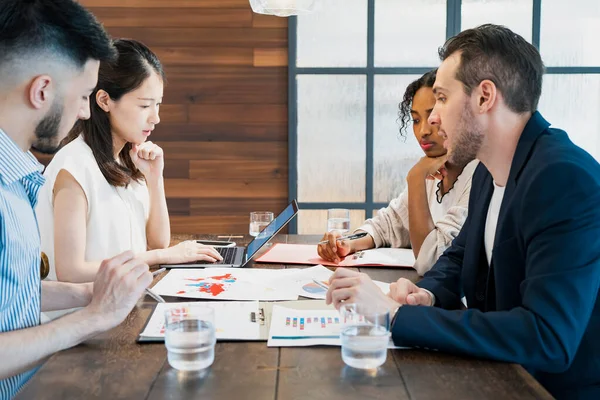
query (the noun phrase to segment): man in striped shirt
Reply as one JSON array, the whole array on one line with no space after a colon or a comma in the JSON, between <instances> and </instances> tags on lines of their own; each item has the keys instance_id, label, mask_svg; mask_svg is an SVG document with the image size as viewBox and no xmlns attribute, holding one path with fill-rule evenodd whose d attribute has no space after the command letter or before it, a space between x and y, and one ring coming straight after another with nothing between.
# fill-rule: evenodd
<instances>
[{"instance_id":1,"label":"man in striped shirt","mask_svg":"<svg viewBox=\"0 0 600 400\"><path fill-rule=\"evenodd\" d=\"M107 34L91 14L73 0L2 0L0 6L0 361L0 400L11 399L34 373L36 366L53 353L75 345L122 322L152 280L146 264L133 258L133 254L128 252L104 261L93 284L76 284L40 281L40 239L34 210L38 189L43 185L42 168L30 152L30 148L49 153L53 152L77 120L89 118L89 96L97 82L99 62L112 59L115 53ZM76 307L84 308L46 324L40 326L40 312Z\"/></svg>"}]
</instances>

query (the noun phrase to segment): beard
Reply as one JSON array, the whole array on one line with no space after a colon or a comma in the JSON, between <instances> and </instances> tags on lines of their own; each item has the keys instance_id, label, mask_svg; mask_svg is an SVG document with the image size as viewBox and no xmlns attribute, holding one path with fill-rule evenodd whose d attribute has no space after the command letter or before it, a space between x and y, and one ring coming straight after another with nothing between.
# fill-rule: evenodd
<instances>
[{"instance_id":1,"label":"beard","mask_svg":"<svg viewBox=\"0 0 600 400\"><path fill-rule=\"evenodd\" d=\"M59 130L61 125L63 109L64 107L62 101L56 101L48 112L38 124L35 129L35 133L36 139L32 146L32 149L43 154L53 154L57 152L60 146Z\"/></svg>"},{"instance_id":2,"label":"beard","mask_svg":"<svg viewBox=\"0 0 600 400\"><path fill-rule=\"evenodd\" d=\"M478 125L473 113L468 103L465 103L456 129L456 141L452 147L448 152L448 162L458 166L464 166L475 159L482 145L483 139L482 129Z\"/></svg>"}]
</instances>

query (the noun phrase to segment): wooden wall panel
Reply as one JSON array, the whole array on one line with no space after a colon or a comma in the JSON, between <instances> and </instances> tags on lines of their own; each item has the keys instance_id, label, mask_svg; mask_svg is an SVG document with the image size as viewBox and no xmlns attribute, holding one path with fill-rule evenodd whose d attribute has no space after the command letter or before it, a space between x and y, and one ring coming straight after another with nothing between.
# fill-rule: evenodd
<instances>
[{"instance_id":1,"label":"wooden wall panel","mask_svg":"<svg viewBox=\"0 0 600 400\"><path fill-rule=\"evenodd\" d=\"M229 28L225 29L219 28L155 28L149 29L133 27L114 27L107 30L117 37L128 37L140 40L152 47L163 46L186 47L213 47L254 48L258 47L273 48L285 48L287 44L287 29L277 28Z\"/></svg>"},{"instance_id":2,"label":"wooden wall panel","mask_svg":"<svg viewBox=\"0 0 600 400\"><path fill-rule=\"evenodd\" d=\"M81 0L99 19L113 37L126 37L142 41L156 52L165 67L167 82L160 114L161 122L150 138L165 149L165 183L173 233L248 233L249 211L268 210L279 213L286 205L288 196L287 113L287 19L252 13L248 0Z\"/></svg>"},{"instance_id":3,"label":"wooden wall panel","mask_svg":"<svg viewBox=\"0 0 600 400\"><path fill-rule=\"evenodd\" d=\"M287 49L275 48L262 49L254 49L254 61L253 65L256 67L268 67L287 66L288 62L288 54Z\"/></svg>"},{"instance_id":4,"label":"wooden wall panel","mask_svg":"<svg viewBox=\"0 0 600 400\"><path fill-rule=\"evenodd\" d=\"M166 124L153 132L151 141L196 141L198 137L202 137L203 141L219 141L246 142L250 140L255 141L283 141L287 140L287 123L242 123L234 121L210 123L200 123L196 124L188 123L169 123L167 128Z\"/></svg>"},{"instance_id":5,"label":"wooden wall panel","mask_svg":"<svg viewBox=\"0 0 600 400\"><path fill-rule=\"evenodd\" d=\"M80 0L80 3L91 9L99 7L134 8L138 9L149 8L161 8L170 7L179 9L184 8L212 8L216 9L223 8L229 8L250 9L249 0Z\"/></svg>"},{"instance_id":6,"label":"wooden wall panel","mask_svg":"<svg viewBox=\"0 0 600 400\"><path fill-rule=\"evenodd\" d=\"M146 28L150 26L163 28L170 27L187 27L191 28L206 27L226 28L235 27L249 27L253 26L252 10L248 9L232 9L218 8L214 9L188 8L183 13L181 8L171 6L170 8L98 7L93 8L95 16L108 28L113 27L129 27Z\"/></svg>"}]
</instances>

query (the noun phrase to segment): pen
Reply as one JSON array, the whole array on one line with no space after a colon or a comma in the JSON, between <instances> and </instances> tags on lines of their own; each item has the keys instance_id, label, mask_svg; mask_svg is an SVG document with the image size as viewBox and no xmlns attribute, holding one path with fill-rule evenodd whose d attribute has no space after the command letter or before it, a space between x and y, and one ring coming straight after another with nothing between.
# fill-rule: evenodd
<instances>
[{"instance_id":1,"label":"pen","mask_svg":"<svg viewBox=\"0 0 600 400\"><path fill-rule=\"evenodd\" d=\"M353 240L358 239L364 237L369 233L366 232L360 232L362 233L351 234L353 235L344 236L337 238L336 241L343 240ZM329 242L328 240L325 240L318 243L319 244L325 244Z\"/></svg>"},{"instance_id":2,"label":"pen","mask_svg":"<svg viewBox=\"0 0 600 400\"><path fill-rule=\"evenodd\" d=\"M166 268L161 268L153 272L152 273L153 277L154 277L163 272L166 271Z\"/></svg>"},{"instance_id":3,"label":"pen","mask_svg":"<svg viewBox=\"0 0 600 400\"><path fill-rule=\"evenodd\" d=\"M165 303L165 300L159 295L154 292L149 288L146 288L145 290L147 294L158 302L161 303Z\"/></svg>"},{"instance_id":4,"label":"pen","mask_svg":"<svg viewBox=\"0 0 600 400\"><path fill-rule=\"evenodd\" d=\"M330 289L329 288L329 286L313 278L314 279L312 279L314 283L318 285L320 287L326 290Z\"/></svg>"}]
</instances>

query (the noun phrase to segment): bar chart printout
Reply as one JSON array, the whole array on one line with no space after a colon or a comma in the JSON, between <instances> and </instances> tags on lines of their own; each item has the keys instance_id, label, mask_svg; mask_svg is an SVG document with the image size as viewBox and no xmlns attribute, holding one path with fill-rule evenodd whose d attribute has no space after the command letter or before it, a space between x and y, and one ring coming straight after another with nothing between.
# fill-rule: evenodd
<instances>
[{"instance_id":1,"label":"bar chart printout","mask_svg":"<svg viewBox=\"0 0 600 400\"><path fill-rule=\"evenodd\" d=\"M339 338L342 325L341 317L337 310L333 309L329 310L300 310L283 307L284 306L274 305L272 313L268 345L276 347L323 345L340 345L340 340Z\"/></svg>"}]
</instances>

